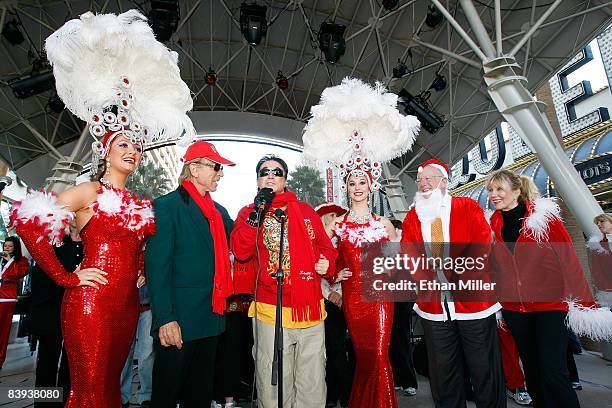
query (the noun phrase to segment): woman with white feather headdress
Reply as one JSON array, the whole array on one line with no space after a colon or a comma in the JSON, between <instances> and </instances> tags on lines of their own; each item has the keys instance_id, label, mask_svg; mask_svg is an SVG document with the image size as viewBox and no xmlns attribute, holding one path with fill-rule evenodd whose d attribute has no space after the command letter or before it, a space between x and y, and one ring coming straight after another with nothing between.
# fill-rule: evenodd
<instances>
[{"instance_id":1,"label":"woman with white feather headdress","mask_svg":"<svg viewBox=\"0 0 612 408\"><path fill-rule=\"evenodd\" d=\"M153 141L193 136L194 129L186 112L193 107L189 89L180 77L176 54L157 41L144 16L132 10L119 15L85 13L78 19L69 21L46 40L47 57L53 66L57 92L68 109L79 118L87 122L93 139L92 170L93 180L67 190L58 196L36 191L14 206L11 216L12 221L37 264L59 285L66 288L62 306L62 330L68 357L72 388L65 406L96 408L121 407L119 380L134 334L138 317L138 288L144 284L142 247L145 240L156 229L150 200L139 200L125 189L126 179L140 163L145 145ZM73 274L65 270L53 252L52 243L59 243L74 218L84 244L84 260Z\"/></svg>"},{"instance_id":2,"label":"woman with white feather headdress","mask_svg":"<svg viewBox=\"0 0 612 408\"><path fill-rule=\"evenodd\" d=\"M415 117L401 115L397 109L397 95L387 92L381 84L369 85L357 79L345 78L340 85L323 90L320 103L311 109L312 116L305 129L303 137L305 157L310 161L336 165L344 180L350 203L350 211L336 224L335 231L338 241L337 281L342 281L343 307L356 356L357 363L348 407L397 407L393 377L388 355L393 319L393 302L363 302L360 288L362 280L360 256L362 244L390 241L396 238L395 230L389 220L371 212L369 205L369 195L380 188L379 178L382 174L382 164L400 156L410 149L419 130L419 123Z\"/></svg>"}]
</instances>

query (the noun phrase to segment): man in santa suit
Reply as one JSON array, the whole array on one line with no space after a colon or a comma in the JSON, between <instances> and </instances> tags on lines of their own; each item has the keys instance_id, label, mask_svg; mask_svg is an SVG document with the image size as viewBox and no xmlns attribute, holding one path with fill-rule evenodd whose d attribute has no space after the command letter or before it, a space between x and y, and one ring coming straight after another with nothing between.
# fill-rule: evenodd
<instances>
[{"instance_id":1,"label":"man in santa suit","mask_svg":"<svg viewBox=\"0 0 612 408\"><path fill-rule=\"evenodd\" d=\"M476 407L506 407L506 402L501 357L495 315L502 308L497 302L485 297L467 300L463 294L444 289L425 292L419 291L414 310L422 318L428 357L430 386L436 407L446 408L465 407L464 383L467 375L474 388ZM428 160L419 167L416 181L418 186L414 207L408 213L403 223L402 236L403 249L412 243L422 247L430 247L427 255L435 257L451 254L463 243L484 243L473 245L478 248L486 248L491 240L491 231L482 210L473 199L461 197L451 197L447 191L449 175L448 165L438 160ZM439 282L447 282L461 276L461 271L449 270L436 270L427 276Z\"/></svg>"}]
</instances>

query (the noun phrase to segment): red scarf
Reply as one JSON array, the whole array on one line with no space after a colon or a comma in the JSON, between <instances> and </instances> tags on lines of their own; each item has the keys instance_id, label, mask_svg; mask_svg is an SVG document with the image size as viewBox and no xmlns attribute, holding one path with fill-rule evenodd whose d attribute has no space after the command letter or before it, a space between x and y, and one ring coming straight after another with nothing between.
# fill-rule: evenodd
<instances>
[{"instance_id":1,"label":"red scarf","mask_svg":"<svg viewBox=\"0 0 612 408\"><path fill-rule=\"evenodd\" d=\"M321 319L320 293L320 280L316 279L317 273L313 270L316 260L311 239L305 224L304 217L300 209L300 205L295 194L290 191L274 195L270 210L287 206L288 236L290 259L292 316L294 321L309 321Z\"/></svg>"},{"instance_id":2,"label":"red scarf","mask_svg":"<svg viewBox=\"0 0 612 408\"><path fill-rule=\"evenodd\" d=\"M208 191L203 197L190 180L184 180L181 185L186 190L205 216L209 223L214 245L214 263L215 267L213 291L212 296L212 304L213 312L218 314L223 315L226 308L226 298L233 294L233 289L229 253L226 233L221 215L216 208L212 199Z\"/></svg>"}]
</instances>

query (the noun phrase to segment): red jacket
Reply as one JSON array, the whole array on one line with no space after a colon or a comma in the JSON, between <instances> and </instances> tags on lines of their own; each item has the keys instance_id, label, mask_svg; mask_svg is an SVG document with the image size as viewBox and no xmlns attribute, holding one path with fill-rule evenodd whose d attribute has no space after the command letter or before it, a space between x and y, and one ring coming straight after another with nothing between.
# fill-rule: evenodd
<instances>
[{"instance_id":1,"label":"red jacket","mask_svg":"<svg viewBox=\"0 0 612 408\"><path fill-rule=\"evenodd\" d=\"M1 276L0 295L0 299L6 299L17 300L17 284L21 278L25 276L29 271L29 266L28 259L22 256L17 262L13 258L7 263Z\"/></svg>"},{"instance_id":2,"label":"red jacket","mask_svg":"<svg viewBox=\"0 0 612 408\"><path fill-rule=\"evenodd\" d=\"M258 282L257 301L268 304L276 305L277 289L276 279L270 275L267 268L270 263L270 254L264 242L263 227L259 232L257 248L255 244L257 228L251 226L246 223L249 213L254 209L252 204L241 209L236 220L230 239L232 251L235 257L234 282L237 293L254 292L254 286L257 269L257 252L259 252L261 269ZM301 211L307 225L312 232L310 243L313 247L315 259L319 259L321 254L329 260L329 268L325 277L331 277L335 271L335 264L337 253L328 236L319 217L311 206L299 201ZM285 279L283 295L283 307L291 307L291 279ZM320 289L321 277L315 273L315 278L311 283ZM289 251L299 251L301 248L289 248ZM319 300L323 298L321 293ZM272 210L267 213L270 215Z\"/></svg>"},{"instance_id":3,"label":"red jacket","mask_svg":"<svg viewBox=\"0 0 612 408\"><path fill-rule=\"evenodd\" d=\"M491 239L491 230L484 216L483 211L473 199L462 197L451 197L451 204L449 230L450 236L450 242L459 244L451 247L449 256L453 257L474 255L478 252L487 250ZM495 295L492 290L490 294L476 295L475 301L455 300L461 298L460 294L453 295L453 301L448 303L451 320L468 320L486 318L502 308L494 299ZM415 312L425 319L437 321L446 321L447 317L443 310L440 292L429 291L425 293L420 292L415 305ZM420 221L414 208L409 211L404 220L402 230L402 243L424 243ZM490 282L486 270L478 277L484 282ZM476 243L472 248L461 244ZM416 273L417 280L425 275ZM488 254L483 253L484 257L486 258ZM403 250L407 245L402 245Z\"/></svg>"},{"instance_id":4,"label":"red jacket","mask_svg":"<svg viewBox=\"0 0 612 408\"><path fill-rule=\"evenodd\" d=\"M547 311L558 310L567 311L568 307L564 300L577 298L583 306L594 306L592 295L570 237L559 215L559 207L550 198L540 198L534 202L526 201L527 208L520 233L512 253L505 244L501 233L504 222L501 210L495 211L491 217L491 226L496 241L503 245L495 245L493 261L496 265L493 269L500 274L498 280L503 291L499 296L504 309L520 312Z\"/></svg>"}]
</instances>

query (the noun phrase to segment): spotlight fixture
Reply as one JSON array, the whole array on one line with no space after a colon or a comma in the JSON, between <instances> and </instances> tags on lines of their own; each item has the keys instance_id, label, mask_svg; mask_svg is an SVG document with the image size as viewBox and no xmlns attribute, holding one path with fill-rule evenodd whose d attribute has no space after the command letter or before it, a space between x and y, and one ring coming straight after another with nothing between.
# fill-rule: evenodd
<instances>
[{"instance_id":1,"label":"spotlight fixture","mask_svg":"<svg viewBox=\"0 0 612 408\"><path fill-rule=\"evenodd\" d=\"M441 24L444 19L444 17L442 13L432 4L431 3L428 7L428 11L426 17L425 24L432 29L437 27L440 23Z\"/></svg>"},{"instance_id":2,"label":"spotlight fixture","mask_svg":"<svg viewBox=\"0 0 612 408\"><path fill-rule=\"evenodd\" d=\"M326 22L323 22L320 27L318 38L319 45L325 56L326 61L332 64L336 63L345 52L346 46L345 40L343 36L346 28L344 25Z\"/></svg>"},{"instance_id":3,"label":"spotlight fixture","mask_svg":"<svg viewBox=\"0 0 612 408\"><path fill-rule=\"evenodd\" d=\"M151 0L151 9L148 15L148 21L157 39L162 42L168 41L176 30L177 29L180 17L180 11L179 2L176 0Z\"/></svg>"},{"instance_id":4,"label":"spotlight fixture","mask_svg":"<svg viewBox=\"0 0 612 408\"><path fill-rule=\"evenodd\" d=\"M56 113L60 113L64 110L65 106L61 99L59 97L55 91L49 98L47 104L47 109L51 111Z\"/></svg>"},{"instance_id":5,"label":"spotlight fixture","mask_svg":"<svg viewBox=\"0 0 612 408\"><path fill-rule=\"evenodd\" d=\"M55 88L55 81L51 67L43 61L38 59L33 62L33 68L31 72L20 77L7 81L14 94L17 99L24 99L34 95L36 95Z\"/></svg>"},{"instance_id":6,"label":"spotlight fixture","mask_svg":"<svg viewBox=\"0 0 612 408\"><path fill-rule=\"evenodd\" d=\"M12 21L5 22L4 26L2 30L2 35L10 44L15 46L20 44L24 41L24 37L20 29L21 24L16 20L10 20Z\"/></svg>"},{"instance_id":7,"label":"spotlight fixture","mask_svg":"<svg viewBox=\"0 0 612 408\"><path fill-rule=\"evenodd\" d=\"M250 4L242 3L240 9L240 23L241 31L246 40L250 45L255 46L259 44L267 32L267 21L266 16L268 7L255 4Z\"/></svg>"},{"instance_id":8,"label":"spotlight fixture","mask_svg":"<svg viewBox=\"0 0 612 408\"><path fill-rule=\"evenodd\" d=\"M399 0L383 0L382 2L382 6L386 9L390 11L396 8L399 2Z\"/></svg>"},{"instance_id":9,"label":"spotlight fixture","mask_svg":"<svg viewBox=\"0 0 612 408\"><path fill-rule=\"evenodd\" d=\"M276 82L278 86L281 90L285 90L289 87L289 83L287 77L284 76L280 70L277 75Z\"/></svg>"},{"instance_id":10,"label":"spotlight fixture","mask_svg":"<svg viewBox=\"0 0 612 408\"><path fill-rule=\"evenodd\" d=\"M441 91L445 89L447 85L447 84L446 80L444 76L436 72L436 76L431 85L429 89L433 89L436 91Z\"/></svg>"},{"instance_id":11,"label":"spotlight fixture","mask_svg":"<svg viewBox=\"0 0 612 408\"><path fill-rule=\"evenodd\" d=\"M209 69L206 74L205 79L206 83L210 86L214 86L216 83L217 78L216 73L212 67L209 67Z\"/></svg>"},{"instance_id":12,"label":"spotlight fixture","mask_svg":"<svg viewBox=\"0 0 612 408\"><path fill-rule=\"evenodd\" d=\"M399 98L398 104L402 107L405 113L416 116L423 127L426 130L431 134L435 134L439 129L443 127L445 123L439 115L432 111L427 102L426 98L420 95L415 97L403 88L398 94Z\"/></svg>"},{"instance_id":13,"label":"spotlight fixture","mask_svg":"<svg viewBox=\"0 0 612 408\"><path fill-rule=\"evenodd\" d=\"M399 79L406 75L407 71L407 66L400 60L398 60L398 64L397 66L393 68L393 78Z\"/></svg>"}]
</instances>

